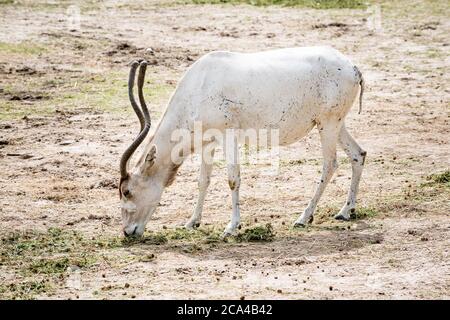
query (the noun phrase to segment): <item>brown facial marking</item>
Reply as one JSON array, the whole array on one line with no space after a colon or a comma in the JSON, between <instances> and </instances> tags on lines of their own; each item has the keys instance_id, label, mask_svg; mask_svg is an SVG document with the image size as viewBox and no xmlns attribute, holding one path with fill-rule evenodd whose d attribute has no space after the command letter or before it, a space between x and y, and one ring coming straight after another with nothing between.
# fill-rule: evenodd
<instances>
[{"instance_id":1,"label":"brown facial marking","mask_svg":"<svg viewBox=\"0 0 450 320\"><path fill-rule=\"evenodd\" d=\"M145 159L148 166L148 168L152 166L154 164L156 156L156 147L153 145L149 152L146 156L146 159Z\"/></svg>"},{"instance_id":2,"label":"brown facial marking","mask_svg":"<svg viewBox=\"0 0 450 320\"><path fill-rule=\"evenodd\" d=\"M168 177L165 184L166 187L170 186L174 181L176 176L176 174L178 170L181 165L181 163L179 164L172 163L172 164L169 170Z\"/></svg>"}]
</instances>

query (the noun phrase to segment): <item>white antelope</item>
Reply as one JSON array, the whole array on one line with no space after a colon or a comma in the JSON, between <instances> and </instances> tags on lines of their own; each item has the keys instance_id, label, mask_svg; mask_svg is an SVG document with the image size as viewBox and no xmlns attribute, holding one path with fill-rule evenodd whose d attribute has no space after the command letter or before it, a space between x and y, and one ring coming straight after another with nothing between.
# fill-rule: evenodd
<instances>
[{"instance_id":1,"label":"white antelope","mask_svg":"<svg viewBox=\"0 0 450 320\"><path fill-rule=\"evenodd\" d=\"M141 132L124 153L120 163L121 178L119 184L124 232L126 236L139 236L143 234L146 225L159 203L163 190L173 182L178 168L188 154L181 154L175 162L171 155L176 143L171 140L171 135L174 130L186 129L193 133L194 122L202 122L202 130L214 129L223 132L228 129L278 129L280 145L288 145L307 135L316 125L319 131L323 155L323 169L321 179L313 197L304 211L295 222L294 226L302 226L311 221L318 202L337 167L336 154L337 143L341 146L350 159L352 166L352 178L347 200L335 219L348 220L355 210L358 188L366 154L347 131L344 121L359 91L360 111L364 80L358 68L346 57L336 50L328 47L301 47L253 53L213 52L202 57L191 66L179 83L153 135L148 140L143 153L133 168L127 169L129 159L148 134L151 125L149 112L145 103L142 90L147 63L135 61L131 67L129 82L129 98L141 124ZM232 217L224 232L224 236L234 234L240 222L239 200L240 168L238 163L232 161L227 164L229 185L232 193ZM205 161L203 155L199 180L199 198L193 214L185 228L194 228L200 224L205 197L213 166L212 161ZM134 74L139 65L138 92L141 110L133 97ZM205 147L213 142L203 141Z\"/></svg>"}]
</instances>

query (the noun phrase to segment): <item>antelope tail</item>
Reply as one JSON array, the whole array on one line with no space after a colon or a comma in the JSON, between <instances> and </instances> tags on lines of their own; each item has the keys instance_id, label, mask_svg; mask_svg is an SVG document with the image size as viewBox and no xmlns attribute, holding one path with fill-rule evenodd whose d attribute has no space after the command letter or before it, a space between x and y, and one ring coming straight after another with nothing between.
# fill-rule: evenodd
<instances>
[{"instance_id":1,"label":"antelope tail","mask_svg":"<svg viewBox=\"0 0 450 320\"><path fill-rule=\"evenodd\" d=\"M358 114L360 114L362 110L362 99L364 91L364 86L365 82L361 72L360 71L355 65L354 67L353 67L357 77L357 79L359 79L360 90L359 99L359 109Z\"/></svg>"},{"instance_id":2,"label":"antelope tail","mask_svg":"<svg viewBox=\"0 0 450 320\"><path fill-rule=\"evenodd\" d=\"M360 86L359 103L359 109L358 114L360 114L362 110L362 101L364 89L364 85L365 83L364 79L361 73L360 78L360 83L359 81Z\"/></svg>"}]
</instances>

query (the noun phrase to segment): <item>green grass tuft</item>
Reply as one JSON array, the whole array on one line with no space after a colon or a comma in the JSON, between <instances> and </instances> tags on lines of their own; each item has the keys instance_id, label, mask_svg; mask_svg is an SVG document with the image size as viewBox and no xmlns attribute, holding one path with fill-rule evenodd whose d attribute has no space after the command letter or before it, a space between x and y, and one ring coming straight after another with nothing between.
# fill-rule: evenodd
<instances>
[{"instance_id":1,"label":"green grass tuft","mask_svg":"<svg viewBox=\"0 0 450 320\"><path fill-rule=\"evenodd\" d=\"M140 238L126 238L122 239L121 244L125 246L129 246L137 244L141 244L160 245L165 244L169 241L168 240L166 236L162 234L157 233L155 234L148 234Z\"/></svg>"},{"instance_id":2,"label":"green grass tuft","mask_svg":"<svg viewBox=\"0 0 450 320\"><path fill-rule=\"evenodd\" d=\"M87 268L93 265L96 261L96 257L93 252L95 248L95 242L87 239L76 232L70 231L64 231L58 228L51 228L44 232L27 231L23 232L14 232L3 236L0 240L0 265L23 278L20 283L14 281L9 283L5 282L0 287L1 296L17 299L32 299L35 295L44 293L48 294L51 289L64 279L68 267L73 266L77 266L80 268ZM35 282L36 275L45 275L46 283Z\"/></svg>"},{"instance_id":3,"label":"green grass tuft","mask_svg":"<svg viewBox=\"0 0 450 320\"><path fill-rule=\"evenodd\" d=\"M58 258L42 258L30 264L28 268L29 271L35 274L60 274L66 272L70 266L75 266L81 268L85 268L91 266L94 260L92 257L83 254L79 257L68 257L66 256Z\"/></svg>"},{"instance_id":4,"label":"green grass tuft","mask_svg":"<svg viewBox=\"0 0 450 320\"><path fill-rule=\"evenodd\" d=\"M336 206L325 206L318 209L314 216L314 225L324 225L331 228L342 229L342 227L346 227L346 224L342 221L337 221L334 217L339 211L340 208ZM364 207L356 206L356 212L350 213L350 217L351 221L356 220L366 219L375 217L381 213L373 207Z\"/></svg>"},{"instance_id":5,"label":"green grass tuft","mask_svg":"<svg viewBox=\"0 0 450 320\"><path fill-rule=\"evenodd\" d=\"M445 172L430 175L427 177L428 183L429 184L443 184L447 186L450 186L450 170L443 171Z\"/></svg>"},{"instance_id":6,"label":"green grass tuft","mask_svg":"<svg viewBox=\"0 0 450 320\"><path fill-rule=\"evenodd\" d=\"M369 207L357 207L356 211L352 216L351 214L351 219L361 219L372 218L376 217L379 213L375 208Z\"/></svg>"},{"instance_id":7,"label":"green grass tuft","mask_svg":"<svg viewBox=\"0 0 450 320\"><path fill-rule=\"evenodd\" d=\"M168 234L169 239L176 240L191 240L195 237L197 232L194 230L190 230L182 228L178 228L173 230Z\"/></svg>"},{"instance_id":8,"label":"green grass tuft","mask_svg":"<svg viewBox=\"0 0 450 320\"><path fill-rule=\"evenodd\" d=\"M36 295L44 293L50 290L51 288L47 280L41 280L39 281L27 281L19 283L14 283L6 284L4 283L0 284L0 299L25 299L27 300L34 299Z\"/></svg>"},{"instance_id":9,"label":"green grass tuft","mask_svg":"<svg viewBox=\"0 0 450 320\"><path fill-rule=\"evenodd\" d=\"M275 236L272 225L268 223L264 226L257 226L252 228L248 228L246 229L241 233L240 233L236 236L236 240L239 242L266 242L273 241L273 240Z\"/></svg>"}]
</instances>

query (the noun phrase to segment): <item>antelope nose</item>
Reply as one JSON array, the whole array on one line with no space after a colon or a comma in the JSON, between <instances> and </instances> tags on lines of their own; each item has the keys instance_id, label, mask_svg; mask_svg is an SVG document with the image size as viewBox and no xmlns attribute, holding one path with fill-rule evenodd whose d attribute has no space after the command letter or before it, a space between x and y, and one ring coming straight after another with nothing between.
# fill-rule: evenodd
<instances>
[{"instance_id":1,"label":"antelope nose","mask_svg":"<svg viewBox=\"0 0 450 320\"><path fill-rule=\"evenodd\" d=\"M134 236L136 233L138 226L134 226L131 228L124 228L123 231L125 237L127 237Z\"/></svg>"}]
</instances>

